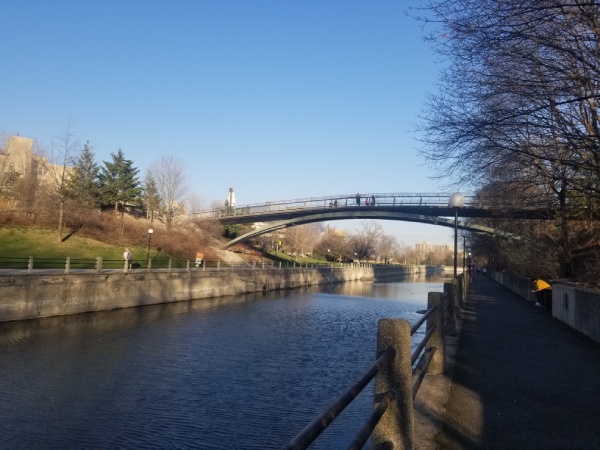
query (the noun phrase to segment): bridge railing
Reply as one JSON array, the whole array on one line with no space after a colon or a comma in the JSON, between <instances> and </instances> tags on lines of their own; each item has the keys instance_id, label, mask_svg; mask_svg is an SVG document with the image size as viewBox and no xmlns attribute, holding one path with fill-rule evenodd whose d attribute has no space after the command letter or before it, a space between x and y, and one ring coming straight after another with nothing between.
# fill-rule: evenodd
<instances>
[{"instance_id":1,"label":"bridge railing","mask_svg":"<svg viewBox=\"0 0 600 450\"><path fill-rule=\"evenodd\" d=\"M448 206L449 194L425 193L421 194L383 193L369 193L367 194L356 194L345 194L289 200L283 200L232 207L226 206L193 212L191 215L193 219L202 219L229 216L259 214L287 211L341 207L382 205L387 206L413 205L418 206ZM480 202L472 195L465 195L465 206Z\"/></svg>"},{"instance_id":2,"label":"bridge railing","mask_svg":"<svg viewBox=\"0 0 600 450\"><path fill-rule=\"evenodd\" d=\"M371 438L375 448L410 449L414 447L414 414L413 401L426 374L436 375L446 371L445 333L454 334L456 305L460 304L457 279L452 282L444 284L444 292L429 292L428 297L428 307L421 319L411 326L408 321L400 319L381 319L378 324L377 345L377 359L358 380L346 389L330 406L311 422L288 443L286 449L304 449L314 442L318 437L365 388L375 377L374 409L348 448L353 449L361 449ZM425 335L412 352L412 336L426 323Z\"/></svg>"}]
</instances>

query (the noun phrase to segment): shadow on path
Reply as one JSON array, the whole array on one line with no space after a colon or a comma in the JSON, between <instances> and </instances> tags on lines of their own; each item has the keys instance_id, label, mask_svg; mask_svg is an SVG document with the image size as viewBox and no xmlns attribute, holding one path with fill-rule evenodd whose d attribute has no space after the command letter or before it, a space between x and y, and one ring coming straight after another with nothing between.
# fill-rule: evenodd
<instances>
[{"instance_id":1,"label":"shadow on path","mask_svg":"<svg viewBox=\"0 0 600 450\"><path fill-rule=\"evenodd\" d=\"M600 448L600 345L552 317L550 312L537 307L481 274L470 287L467 303L465 307L448 402L442 431L435 437L440 449L535 449L583 449Z\"/></svg>"}]
</instances>

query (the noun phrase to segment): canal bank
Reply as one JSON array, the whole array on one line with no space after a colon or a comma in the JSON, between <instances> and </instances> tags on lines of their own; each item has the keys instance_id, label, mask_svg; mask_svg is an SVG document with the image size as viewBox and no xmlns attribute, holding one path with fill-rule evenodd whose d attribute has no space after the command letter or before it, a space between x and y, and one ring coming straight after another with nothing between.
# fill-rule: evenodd
<instances>
[{"instance_id":1,"label":"canal bank","mask_svg":"<svg viewBox=\"0 0 600 450\"><path fill-rule=\"evenodd\" d=\"M201 270L160 271L132 270L128 272L116 271L108 273L83 273L53 274L46 271L0 276L0 287L2 294L0 305L0 322L5 322L117 309L156 304L289 289L308 286L362 280L388 280L409 275L424 274L437 269L428 266L410 265L403 266L329 267L307 268L264 269L250 268L236 271L226 270L209 271Z\"/></svg>"}]
</instances>

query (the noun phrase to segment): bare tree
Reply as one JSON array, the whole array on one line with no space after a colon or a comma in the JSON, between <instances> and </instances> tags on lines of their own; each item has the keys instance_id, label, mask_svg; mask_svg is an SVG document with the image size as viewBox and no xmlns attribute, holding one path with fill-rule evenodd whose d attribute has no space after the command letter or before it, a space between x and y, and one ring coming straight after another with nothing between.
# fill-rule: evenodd
<instances>
[{"instance_id":1,"label":"bare tree","mask_svg":"<svg viewBox=\"0 0 600 450\"><path fill-rule=\"evenodd\" d=\"M349 246L349 242L346 233L329 226L326 226L322 233L320 238L316 246L316 251L323 256L329 257L335 261L341 262L345 259L354 259L353 254Z\"/></svg>"},{"instance_id":2,"label":"bare tree","mask_svg":"<svg viewBox=\"0 0 600 450\"><path fill-rule=\"evenodd\" d=\"M40 158L40 163L43 168L42 185L47 189L58 209L58 218L57 237L59 241L63 241L63 236L65 205L69 197L68 183L69 177L69 171L73 164L75 156L79 154L80 148L80 143L74 135L70 120L65 127L63 133L53 140L49 153L46 158Z\"/></svg>"},{"instance_id":3,"label":"bare tree","mask_svg":"<svg viewBox=\"0 0 600 450\"><path fill-rule=\"evenodd\" d=\"M185 197L188 191L188 178L185 168L185 163L180 159L170 156L163 156L155 163L148 170L154 180L158 194L161 200L159 212L160 217L165 221L167 230L170 231L174 220L179 216L185 214Z\"/></svg>"},{"instance_id":4,"label":"bare tree","mask_svg":"<svg viewBox=\"0 0 600 450\"><path fill-rule=\"evenodd\" d=\"M395 254L398 247L398 241L394 236L383 233L379 236L377 244L377 251L378 255L386 264L392 259Z\"/></svg>"},{"instance_id":5,"label":"bare tree","mask_svg":"<svg viewBox=\"0 0 600 450\"><path fill-rule=\"evenodd\" d=\"M305 224L302 225L291 227L285 229L285 239L290 244L292 252L296 252L303 255L307 253L312 253L313 248L319 237L320 233L319 224Z\"/></svg>"},{"instance_id":6,"label":"bare tree","mask_svg":"<svg viewBox=\"0 0 600 450\"><path fill-rule=\"evenodd\" d=\"M359 260L367 260L375 254L378 244L378 240L382 233L382 229L381 225L374 221L370 220L361 221L361 228L355 233L350 236L350 244L354 252Z\"/></svg>"},{"instance_id":7,"label":"bare tree","mask_svg":"<svg viewBox=\"0 0 600 450\"><path fill-rule=\"evenodd\" d=\"M600 186L589 178L600 174L600 140L598 114L600 59L597 49L600 42L600 12L595 2L585 3L550 0L535 2L484 0L434 1L426 10L442 23L438 33L430 36L437 50L451 62L443 74L440 92L432 97L425 118L427 131L424 154L447 175L448 168L458 182L482 181L499 166L517 158L535 166L536 172L561 167L571 187L596 196L600 195Z\"/></svg>"},{"instance_id":8,"label":"bare tree","mask_svg":"<svg viewBox=\"0 0 600 450\"><path fill-rule=\"evenodd\" d=\"M204 199L200 194L193 193L189 195L186 200L186 203L189 213L193 215L194 212L204 209L204 205L205 203Z\"/></svg>"},{"instance_id":9,"label":"bare tree","mask_svg":"<svg viewBox=\"0 0 600 450\"><path fill-rule=\"evenodd\" d=\"M577 208L577 194L600 201L600 124L598 110L600 95L600 11L596 2L567 2L556 0L525 2L518 0L476 0L454 1L431 1L420 19L437 21L441 24L429 38L437 49L450 63L442 75L440 92L431 98L425 116L423 154L440 173L460 185L486 186L490 181L502 181L505 188L514 187L535 192L535 198L558 210L558 245L562 250L562 260L570 260L571 236L566 212Z\"/></svg>"}]
</instances>

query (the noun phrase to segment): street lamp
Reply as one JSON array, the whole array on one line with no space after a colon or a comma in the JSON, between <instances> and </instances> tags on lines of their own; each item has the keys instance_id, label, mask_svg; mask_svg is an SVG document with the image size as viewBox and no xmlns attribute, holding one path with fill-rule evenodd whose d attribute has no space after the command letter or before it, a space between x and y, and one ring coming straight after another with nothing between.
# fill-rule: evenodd
<instances>
[{"instance_id":1,"label":"street lamp","mask_svg":"<svg viewBox=\"0 0 600 450\"><path fill-rule=\"evenodd\" d=\"M148 240L147 257L147 261L149 267L149 262L150 258L149 258L151 242L151 238L153 233L153 229L149 228L151 229L148 229Z\"/></svg>"},{"instance_id":2,"label":"street lamp","mask_svg":"<svg viewBox=\"0 0 600 450\"><path fill-rule=\"evenodd\" d=\"M453 193L449 198L448 206L451 208L454 208L455 215L454 238L454 278L457 278L457 256L458 258L457 250L458 220L458 208L461 208L464 204L464 195L457 193Z\"/></svg>"}]
</instances>

